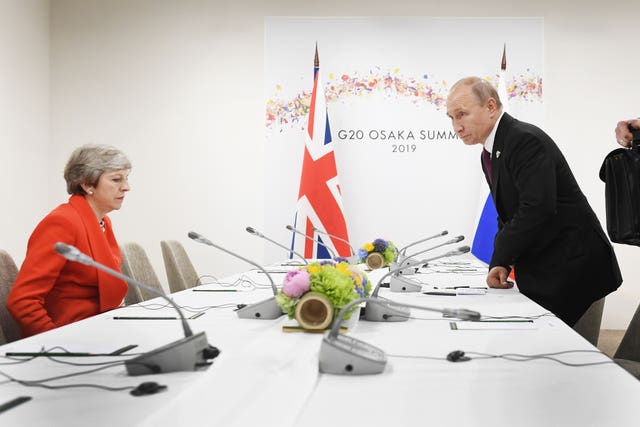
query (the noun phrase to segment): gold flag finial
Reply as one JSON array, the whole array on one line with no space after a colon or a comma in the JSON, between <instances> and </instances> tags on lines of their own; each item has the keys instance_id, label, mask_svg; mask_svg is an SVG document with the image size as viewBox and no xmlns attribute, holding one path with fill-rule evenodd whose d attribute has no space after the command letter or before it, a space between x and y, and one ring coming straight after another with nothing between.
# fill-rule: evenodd
<instances>
[{"instance_id":1,"label":"gold flag finial","mask_svg":"<svg viewBox=\"0 0 640 427\"><path fill-rule=\"evenodd\" d=\"M315 52L314 63L314 67L319 67L319 58L317 45L317 41L316 40Z\"/></svg>"},{"instance_id":2,"label":"gold flag finial","mask_svg":"<svg viewBox=\"0 0 640 427\"><path fill-rule=\"evenodd\" d=\"M505 71L506 69L506 43L505 43L503 48L503 52L501 64L501 70Z\"/></svg>"}]
</instances>

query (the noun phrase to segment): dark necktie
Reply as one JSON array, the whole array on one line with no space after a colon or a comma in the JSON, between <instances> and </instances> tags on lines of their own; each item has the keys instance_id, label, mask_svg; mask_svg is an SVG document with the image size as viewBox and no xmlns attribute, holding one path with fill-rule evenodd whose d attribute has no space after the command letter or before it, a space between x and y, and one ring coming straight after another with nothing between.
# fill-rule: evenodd
<instances>
[{"instance_id":1,"label":"dark necktie","mask_svg":"<svg viewBox=\"0 0 640 427\"><path fill-rule=\"evenodd\" d=\"M491 158L490 154L487 150L483 149L482 154L482 159L487 175L489 178L489 182L492 183L492 175L491 162Z\"/></svg>"}]
</instances>

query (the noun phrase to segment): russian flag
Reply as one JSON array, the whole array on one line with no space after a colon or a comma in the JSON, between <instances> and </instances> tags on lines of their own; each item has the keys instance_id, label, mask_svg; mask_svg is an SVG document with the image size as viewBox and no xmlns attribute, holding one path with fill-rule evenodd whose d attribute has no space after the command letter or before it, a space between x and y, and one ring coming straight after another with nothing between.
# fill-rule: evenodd
<instances>
[{"instance_id":1,"label":"russian flag","mask_svg":"<svg viewBox=\"0 0 640 427\"><path fill-rule=\"evenodd\" d=\"M497 232L497 219L498 215L492 198L490 192L485 199L477 224L472 245L471 252L475 257L488 264L490 263L493 251L493 246L495 235Z\"/></svg>"}]
</instances>

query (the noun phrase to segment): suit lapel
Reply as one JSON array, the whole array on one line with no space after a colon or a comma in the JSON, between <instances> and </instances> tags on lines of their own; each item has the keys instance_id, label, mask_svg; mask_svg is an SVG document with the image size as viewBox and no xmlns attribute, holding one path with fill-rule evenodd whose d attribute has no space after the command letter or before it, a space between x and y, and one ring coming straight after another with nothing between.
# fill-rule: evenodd
<instances>
[{"instance_id":1,"label":"suit lapel","mask_svg":"<svg viewBox=\"0 0 640 427\"><path fill-rule=\"evenodd\" d=\"M84 229L86 233L91 250L90 256L96 261L116 271L120 271L120 256L117 243L113 234L109 218L105 217L106 232L102 231L96 217L88 203L82 196L75 195L70 198L70 203L79 213L82 219ZM127 286L126 282L112 276L105 272L98 270L98 287L100 299L100 310L104 311L118 306L126 294Z\"/></svg>"},{"instance_id":2,"label":"suit lapel","mask_svg":"<svg viewBox=\"0 0 640 427\"><path fill-rule=\"evenodd\" d=\"M509 130L515 119L506 113L504 113L498 125L492 151L491 162L492 174L493 181L492 179L491 191L496 209L498 209L499 203L498 183L499 183L502 167L501 167L504 156L505 141Z\"/></svg>"}]
</instances>

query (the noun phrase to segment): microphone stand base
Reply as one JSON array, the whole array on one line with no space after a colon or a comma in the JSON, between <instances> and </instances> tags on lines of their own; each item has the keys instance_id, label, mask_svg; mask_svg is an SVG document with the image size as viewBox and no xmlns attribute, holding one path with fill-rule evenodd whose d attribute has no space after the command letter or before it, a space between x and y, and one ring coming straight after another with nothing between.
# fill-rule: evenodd
<instances>
[{"instance_id":1,"label":"microphone stand base","mask_svg":"<svg viewBox=\"0 0 640 427\"><path fill-rule=\"evenodd\" d=\"M283 315L282 308L275 302L275 296L257 303L247 305L237 310L238 317L242 319L252 319L269 320L276 319Z\"/></svg>"},{"instance_id":2,"label":"microphone stand base","mask_svg":"<svg viewBox=\"0 0 640 427\"><path fill-rule=\"evenodd\" d=\"M385 322L398 322L407 321L410 315L410 308L398 305L394 305L393 301L382 298L378 298L379 304L368 302L366 306L363 319L368 321Z\"/></svg>"},{"instance_id":3,"label":"microphone stand base","mask_svg":"<svg viewBox=\"0 0 640 427\"><path fill-rule=\"evenodd\" d=\"M400 268L406 263L406 267L398 270L396 274L403 275L415 275L417 271L415 265L412 261L416 262L418 261L408 258L403 261L399 262L394 262L390 264L390 270L394 270Z\"/></svg>"},{"instance_id":4,"label":"microphone stand base","mask_svg":"<svg viewBox=\"0 0 640 427\"><path fill-rule=\"evenodd\" d=\"M400 292L404 293L411 292L420 292L422 289L422 285L421 283L411 279L398 276L391 276L390 283L389 287L391 292Z\"/></svg>"},{"instance_id":5,"label":"microphone stand base","mask_svg":"<svg viewBox=\"0 0 640 427\"><path fill-rule=\"evenodd\" d=\"M352 337L344 335L337 335L335 338L328 335L323 338L319 356L319 368L320 372L331 374L346 375L358 375L377 374L383 372L387 362L386 356L383 350Z\"/></svg>"},{"instance_id":6,"label":"microphone stand base","mask_svg":"<svg viewBox=\"0 0 640 427\"><path fill-rule=\"evenodd\" d=\"M181 339L154 350L145 353L132 359L125 361L125 365L128 375L132 376L173 372L180 371L194 371L200 366L208 362L202 352L209 347L205 332L201 332Z\"/></svg>"}]
</instances>

